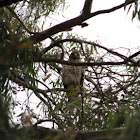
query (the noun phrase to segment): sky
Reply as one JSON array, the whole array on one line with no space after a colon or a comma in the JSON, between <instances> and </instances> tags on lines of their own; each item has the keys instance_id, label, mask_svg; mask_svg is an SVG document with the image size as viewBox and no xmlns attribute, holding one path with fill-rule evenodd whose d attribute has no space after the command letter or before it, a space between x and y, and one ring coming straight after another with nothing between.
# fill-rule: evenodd
<instances>
[{"instance_id":1,"label":"sky","mask_svg":"<svg viewBox=\"0 0 140 140\"><path fill-rule=\"evenodd\" d=\"M132 48L138 47L140 42L139 40L140 32L140 22L136 19L135 18L132 22L132 8L131 11L127 14L128 7L125 11L124 8L121 8L121 9L114 12L108 14L104 14L96 16L86 21L86 22L90 25L84 28L78 27L78 26L73 28L73 32L77 33L82 37L88 40L93 41L98 41L103 45L109 48L117 48L121 47ZM66 17L68 17L69 14L69 18L67 19L73 18L79 15L81 10L82 10L84 3L85 0L66 0L70 5L64 15ZM125 1L123 0L93 0L92 11L93 12L100 10L108 9L123 3Z\"/></svg>"}]
</instances>

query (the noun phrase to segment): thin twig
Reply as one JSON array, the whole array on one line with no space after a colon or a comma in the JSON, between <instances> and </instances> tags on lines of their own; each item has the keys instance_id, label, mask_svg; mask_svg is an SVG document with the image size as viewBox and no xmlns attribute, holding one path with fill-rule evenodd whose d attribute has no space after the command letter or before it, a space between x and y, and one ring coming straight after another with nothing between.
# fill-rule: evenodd
<instances>
[{"instance_id":1,"label":"thin twig","mask_svg":"<svg viewBox=\"0 0 140 140\"><path fill-rule=\"evenodd\" d=\"M13 10L8 6L5 7L16 17L16 18L27 32L31 34L37 34L39 32L33 32L28 29L24 24Z\"/></svg>"}]
</instances>

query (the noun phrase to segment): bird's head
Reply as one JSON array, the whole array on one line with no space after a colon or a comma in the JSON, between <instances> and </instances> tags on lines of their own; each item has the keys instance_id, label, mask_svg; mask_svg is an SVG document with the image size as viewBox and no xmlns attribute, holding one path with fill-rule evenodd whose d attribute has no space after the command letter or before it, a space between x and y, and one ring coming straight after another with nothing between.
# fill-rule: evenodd
<instances>
[{"instance_id":1,"label":"bird's head","mask_svg":"<svg viewBox=\"0 0 140 140\"><path fill-rule=\"evenodd\" d=\"M71 54L69 58L70 62L72 60L80 60L80 54L78 50L74 50Z\"/></svg>"}]
</instances>

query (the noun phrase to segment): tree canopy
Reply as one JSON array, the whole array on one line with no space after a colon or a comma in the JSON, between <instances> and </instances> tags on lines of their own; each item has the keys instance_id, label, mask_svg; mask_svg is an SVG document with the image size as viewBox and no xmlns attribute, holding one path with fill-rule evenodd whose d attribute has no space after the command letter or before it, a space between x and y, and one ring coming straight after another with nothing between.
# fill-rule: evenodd
<instances>
[{"instance_id":1,"label":"tree canopy","mask_svg":"<svg viewBox=\"0 0 140 140\"><path fill-rule=\"evenodd\" d=\"M93 0L85 0L85 1L81 14L74 18L53 26L48 22L52 15L64 10L65 4L65 0L16 0L6 1L0 1L0 83L0 133L1 131L0 137L18 139L31 139L27 136L22 136L22 129L19 135L11 133L7 133L8 130L17 131L17 129L29 126L37 126L46 122L51 122L53 128L64 131L68 130L72 128L85 131L110 129L131 126L126 123L129 118L133 120L134 124L137 123L132 119L134 117L140 125L139 113L138 113L140 101L140 60L139 58L140 52L138 47L136 52L132 54L131 49L127 48L121 48L123 53L114 48L110 49L106 46L101 45L93 40L88 41L77 35L75 35L71 32L72 28L78 25L82 28L88 26L86 20L102 14L107 14L115 11L121 8L129 7L128 12L133 5L134 7L132 18L140 18L139 4L139 0L127 0L123 3L109 9L101 10L92 13L91 11ZM64 89L61 76L62 64L68 65L81 66L85 71L85 75L84 86L81 94L71 102L68 102L68 98L66 95L66 89ZM78 50L81 54L82 62L78 63L73 63L68 61L68 57L74 49ZM16 97L23 93L27 96L26 100L22 99L25 104L22 105ZM19 114L16 118L20 118L20 123L15 121L15 108L20 108ZM33 102L33 95L38 101L34 108L30 107L30 102ZM133 125L136 129L135 133L130 133L134 136L138 136L140 128ZM74 131L73 129L67 133L68 137ZM130 132L129 131L128 127L124 133ZM44 29L47 23L47 28L45 31ZM35 111L39 108L40 112ZM124 138L125 134L121 137Z\"/></svg>"}]
</instances>

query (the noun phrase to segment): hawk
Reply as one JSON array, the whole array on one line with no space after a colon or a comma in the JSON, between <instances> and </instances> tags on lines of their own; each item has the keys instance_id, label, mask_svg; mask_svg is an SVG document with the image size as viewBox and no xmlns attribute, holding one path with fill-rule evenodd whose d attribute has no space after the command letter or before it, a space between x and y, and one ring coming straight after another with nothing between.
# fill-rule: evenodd
<instances>
[{"instance_id":1,"label":"hawk","mask_svg":"<svg viewBox=\"0 0 140 140\"><path fill-rule=\"evenodd\" d=\"M68 98L72 96L73 96L79 92L80 92L81 87L82 89L84 78L84 72L82 67L80 66L64 65L63 64L62 71L62 81L65 89L68 90L67 94ZM74 50L69 57L69 61L72 62L81 62L80 53L76 50Z\"/></svg>"}]
</instances>

